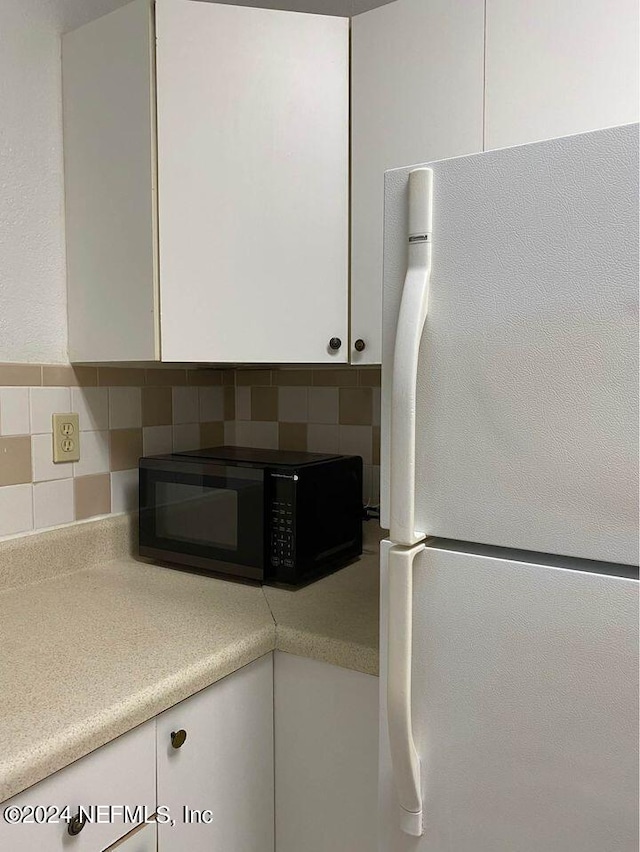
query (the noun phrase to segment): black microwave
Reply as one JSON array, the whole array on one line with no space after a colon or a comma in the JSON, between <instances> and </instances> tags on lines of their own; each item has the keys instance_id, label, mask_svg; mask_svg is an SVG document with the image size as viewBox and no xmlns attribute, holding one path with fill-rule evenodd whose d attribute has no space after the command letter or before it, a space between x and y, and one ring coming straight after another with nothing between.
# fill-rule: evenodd
<instances>
[{"instance_id":1,"label":"black microwave","mask_svg":"<svg viewBox=\"0 0 640 852\"><path fill-rule=\"evenodd\" d=\"M291 587L303 585L341 567L362 553L362 459L358 457L226 446L141 458L139 464L139 549L140 555L206 572Z\"/></svg>"}]
</instances>

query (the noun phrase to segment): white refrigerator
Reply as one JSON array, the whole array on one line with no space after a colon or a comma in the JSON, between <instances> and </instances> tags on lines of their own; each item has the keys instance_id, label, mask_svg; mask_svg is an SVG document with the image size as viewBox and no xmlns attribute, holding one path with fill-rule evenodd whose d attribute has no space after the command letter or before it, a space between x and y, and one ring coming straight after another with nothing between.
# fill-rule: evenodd
<instances>
[{"instance_id":1,"label":"white refrigerator","mask_svg":"<svg viewBox=\"0 0 640 852\"><path fill-rule=\"evenodd\" d=\"M381 688L379 852L638 852L638 415L638 124L389 171L385 177L382 459L382 526L390 531L381 548Z\"/></svg>"}]
</instances>

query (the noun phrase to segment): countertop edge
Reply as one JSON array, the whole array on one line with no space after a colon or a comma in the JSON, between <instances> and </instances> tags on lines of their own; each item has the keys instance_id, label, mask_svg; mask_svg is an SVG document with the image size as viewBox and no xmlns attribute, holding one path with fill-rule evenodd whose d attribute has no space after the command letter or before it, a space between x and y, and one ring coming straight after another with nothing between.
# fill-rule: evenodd
<instances>
[{"instance_id":1,"label":"countertop edge","mask_svg":"<svg viewBox=\"0 0 640 852\"><path fill-rule=\"evenodd\" d=\"M379 654L377 649L365 645L299 629L276 623L276 646L275 650L318 661L323 662L349 670L379 677Z\"/></svg>"},{"instance_id":2,"label":"countertop edge","mask_svg":"<svg viewBox=\"0 0 640 852\"><path fill-rule=\"evenodd\" d=\"M220 650L153 686L131 695L128 699L100 714L89 718L80 726L64 729L53 743L49 740L47 752L35 757L26 752L22 761L9 767L0 763L0 803L6 801L137 727L153 719L166 710L274 650L275 646L275 625L257 630L238 643L239 652L232 661Z\"/></svg>"}]
</instances>

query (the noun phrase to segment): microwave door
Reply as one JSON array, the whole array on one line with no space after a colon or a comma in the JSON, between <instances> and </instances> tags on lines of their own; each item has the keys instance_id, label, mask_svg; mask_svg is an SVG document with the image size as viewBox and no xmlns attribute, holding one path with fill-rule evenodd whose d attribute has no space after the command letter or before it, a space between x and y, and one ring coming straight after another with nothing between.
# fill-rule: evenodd
<instances>
[{"instance_id":1,"label":"microwave door","mask_svg":"<svg viewBox=\"0 0 640 852\"><path fill-rule=\"evenodd\" d=\"M238 548L238 492L232 488L217 488L202 484L168 482L160 480L156 485L156 532L159 537L215 547L235 552Z\"/></svg>"},{"instance_id":2,"label":"microwave door","mask_svg":"<svg viewBox=\"0 0 640 852\"><path fill-rule=\"evenodd\" d=\"M220 572L262 580L264 561L264 471L257 469L247 469L230 466L184 463L140 468L141 553L213 572Z\"/></svg>"}]
</instances>

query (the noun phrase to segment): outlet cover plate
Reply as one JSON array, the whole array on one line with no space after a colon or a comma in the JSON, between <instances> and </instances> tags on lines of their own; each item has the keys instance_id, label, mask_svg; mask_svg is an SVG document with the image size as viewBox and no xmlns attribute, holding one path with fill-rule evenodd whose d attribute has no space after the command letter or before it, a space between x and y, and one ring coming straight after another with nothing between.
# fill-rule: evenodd
<instances>
[{"instance_id":1,"label":"outlet cover plate","mask_svg":"<svg viewBox=\"0 0 640 852\"><path fill-rule=\"evenodd\" d=\"M77 413L58 413L52 415L53 425L53 463L77 462L80 458L80 442L79 417Z\"/></svg>"}]
</instances>

